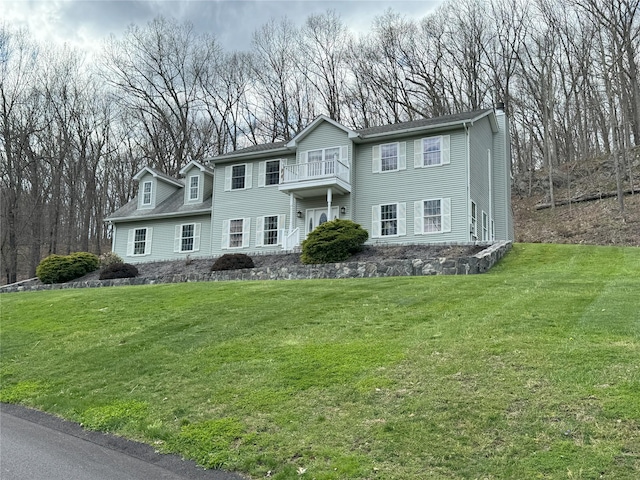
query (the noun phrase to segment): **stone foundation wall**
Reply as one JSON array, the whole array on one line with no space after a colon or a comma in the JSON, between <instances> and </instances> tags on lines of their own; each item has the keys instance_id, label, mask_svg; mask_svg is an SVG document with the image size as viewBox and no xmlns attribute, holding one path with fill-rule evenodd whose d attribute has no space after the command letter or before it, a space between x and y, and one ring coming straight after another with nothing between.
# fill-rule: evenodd
<instances>
[{"instance_id":1,"label":"stone foundation wall","mask_svg":"<svg viewBox=\"0 0 640 480\"><path fill-rule=\"evenodd\" d=\"M18 284L8 285L0 288L0 293L10 292L78 288L91 288L111 286L140 285L210 281L275 280L283 280L355 278L438 275L460 275L485 273L497 263L512 247L512 242L497 242L474 256L451 258L446 257L408 260L391 260L375 262L352 262L312 265L298 265L290 267L276 268L267 267L215 272L204 274L180 274L107 280L95 280L42 285L24 285Z\"/></svg>"}]
</instances>

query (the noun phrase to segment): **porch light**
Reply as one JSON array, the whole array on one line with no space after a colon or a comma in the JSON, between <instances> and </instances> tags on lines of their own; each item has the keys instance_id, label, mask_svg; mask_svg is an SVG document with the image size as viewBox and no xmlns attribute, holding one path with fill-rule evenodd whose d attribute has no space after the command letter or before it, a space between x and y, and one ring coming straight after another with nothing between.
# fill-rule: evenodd
<instances>
[{"instance_id":1,"label":"porch light","mask_svg":"<svg viewBox=\"0 0 640 480\"><path fill-rule=\"evenodd\" d=\"M340 209L340 213L343 215L347 214L346 213L346 207L344 206L343 205Z\"/></svg>"},{"instance_id":2,"label":"porch light","mask_svg":"<svg viewBox=\"0 0 640 480\"><path fill-rule=\"evenodd\" d=\"M301 211L297 211L297 218L302 218L302 213Z\"/></svg>"}]
</instances>

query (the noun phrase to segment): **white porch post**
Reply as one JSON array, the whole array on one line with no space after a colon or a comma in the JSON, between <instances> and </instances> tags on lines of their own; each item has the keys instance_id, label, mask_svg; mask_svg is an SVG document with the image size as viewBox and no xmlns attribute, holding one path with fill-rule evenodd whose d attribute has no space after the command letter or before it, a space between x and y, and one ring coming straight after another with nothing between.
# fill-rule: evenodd
<instances>
[{"instance_id":1,"label":"white porch post","mask_svg":"<svg viewBox=\"0 0 640 480\"><path fill-rule=\"evenodd\" d=\"M293 193L289 193L290 201L290 212L289 216L290 220L289 225L289 233L293 232L294 226L294 218L295 214L294 209L295 211L294 205L295 207L295 201Z\"/></svg>"},{"instance_id":2,"label":"white porch post","mask_svg":"<svg viewBox=\"0 0 640 480\"><path fill-rule=\"evenodd\" d=\"M327 217L328 221L329 221L333 220L331 216L332 193L332 189L330 186L327 190L327 198L328 208Z\"/></svg>"}]
</instances>

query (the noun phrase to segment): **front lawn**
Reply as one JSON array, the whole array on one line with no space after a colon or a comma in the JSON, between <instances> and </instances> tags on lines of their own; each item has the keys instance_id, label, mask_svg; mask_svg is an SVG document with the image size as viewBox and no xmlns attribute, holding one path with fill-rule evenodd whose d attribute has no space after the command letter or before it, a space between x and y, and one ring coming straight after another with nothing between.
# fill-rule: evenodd
<instances>
[{"instance_id":1,"label":"front lawn","mask_svg":"<svg viewBox=\"0 0 640 480\"><path fill-rule=\"evenodd\" d=\"M0 295L0 400L32 406L82 423L88 428L105 430L153 444L161 451L181 453L206 466L238 471L255 478L376 479L423 479L640 478L640 248L517 244L504 260L485 275L299 281L206 283L32 292Z\"/></svg>"}]
</instances>

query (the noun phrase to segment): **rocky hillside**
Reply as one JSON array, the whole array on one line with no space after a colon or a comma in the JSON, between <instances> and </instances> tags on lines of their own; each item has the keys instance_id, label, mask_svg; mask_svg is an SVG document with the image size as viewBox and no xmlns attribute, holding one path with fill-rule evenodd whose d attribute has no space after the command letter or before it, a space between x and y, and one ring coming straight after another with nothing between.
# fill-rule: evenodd
<instances>
[{"instance_id":1,"label":"rocky hillside","mask_svg":"<svg viewBox=\"0 0 640 480\"><path fill-rule=\"evenodd\" d=\"M620 212L617 197L601 198L616 190L614 171L611 162L606 160L596 160L568 168L554 175L554 194L556 202L596 197L596 200L572 202L555 208L539 208L550 201L548 192L549 180L546 172L541 172L531 177L520 177L515 180L512 199L517 242L574 243L610 245L640 246L640 149L636 149L636 161L634 165L636 184L635 193L628 193L624 198L624 217ZM631 190L629 182L625 180L624 189Z\"/></svg>"}]
</instances>

